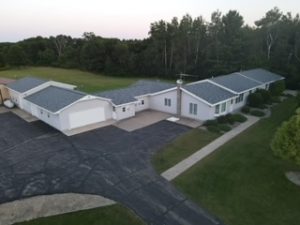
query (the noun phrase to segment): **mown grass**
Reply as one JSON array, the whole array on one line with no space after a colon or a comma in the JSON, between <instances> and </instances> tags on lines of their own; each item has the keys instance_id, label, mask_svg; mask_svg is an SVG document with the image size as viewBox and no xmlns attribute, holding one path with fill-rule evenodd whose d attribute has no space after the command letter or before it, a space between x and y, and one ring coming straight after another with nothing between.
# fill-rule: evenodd
<instances>
[{"instance_id":1,"label":"mown grass","mask_svg":"<svg viewBox=\"0 0 300 225\"><path fill-rule=\"evenodd\" d=\"M194 129L189 132L183 135L178 138L173 142L157 153L153 158L152 162L155 168L158 172L162 172L168 169L195 152L203 147L208 144L219 136L219 134L212 132L202 130L198 129Z\"/></svg>"},{"instance_id":2,"label":"mown grass","mask_svg":"<svg viewBox=\"0 0 300 225\"><path fill-rule=\"evenodd\" d=\"M130 211L124 207L120 205L113 205L115 206L110 206L102 208L99 208L71 213L60 215L43 218L41 218L34 220L15 224L17 225L145 225L142 221Z\"/></svg>"},{"instance_id":3,"label":"mown grass","mask_svg":"<svg viewBox=\"0 0 300 225\"><path fill-rule=\"evenodd\" d=\"M193 167L174 181L174 184L185 193L194 201L200 204L219 217L226 225L255 225L259 224L268 225L300 225L300 187L293 184L286 179L284 173L291 170L300 170L299 166L287 161L274 157L270 148L270 142L278 126L293 114L297 105L295 99L291 98L274 107L270 118L262 119L258 123L224 145L212 155Z\"/></svg>"},{"instance_id":4,"label":"mown grass","mask_svg":"<svg viewBox=\"0 0 300 225\"><path fill-rule=\"evenodd\" d=\"M78 89L89 93L93 93L93 92L119 88L128 86L138 79L132 78L126 78L106 76L99 74L92 73L78 70L74 69L66 69L47 67L25 67L23 68L6 70L0 71L0 77L4 77L9 78L16 79L27 76L31 76L54 80L57 81L64 82L72 84L77 85Z\"/></svg>"}]
</instances>

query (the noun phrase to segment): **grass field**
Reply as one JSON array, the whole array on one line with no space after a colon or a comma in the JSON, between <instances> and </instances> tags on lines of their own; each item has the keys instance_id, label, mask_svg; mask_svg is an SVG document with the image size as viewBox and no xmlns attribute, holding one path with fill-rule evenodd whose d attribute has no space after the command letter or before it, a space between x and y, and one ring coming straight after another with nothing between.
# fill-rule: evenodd
<instances>
[{"instance_id":1,"label":"grass field","mask_svg":"<svg viewBox=\"0 0 300 225\"><path fill-rule=\"evenodd\" d=\"M300 188L288 181L285 177L284 172L292 170L300 170L299 166L287 161L282 160L274 157L269 146L272 138L276 129L283 121L288 119L293 114L296 107L296 103L294 99L289 99L284 102L274 107L271 117L260 121L255 125L232 140L223 146L211 156L205 159L175 180L174 184L190 197L193 201L197 202L219 217L226 225L300 225Z\"/></svg>"},{"instance_id":2,"label":"grass field","mask_svg":"<svg viewBox=\"0 0 300 225\"><path fill-rule=\"evenodd\" d=\"M98 74L71 69L66 69L47 67L25 67L23 68L0 71L0 77L3 77L17 79L26 76L32 76L64 82L72 84L77 85L79 90L91 93L98 91L113 89L121 88L130 85L138 79L132 78L125 78L105 76Z\"/></svg>"},{"instance_id":3,"label":"grass field","mask_svg":"<svg viewBox=\"0 0 300 225\"><path fill-rule=\"evenodd\" d=\"M152 162L156 170L160 173L170 168L182 160L186 158L212 141L220 135L215 133L198 129L194 129L189 132L176 139L174 142L168 145L154 156Z\"/></svg>"},{"instance_id":4,"label":"grass field","mask_svg":"<svg viewBox=\"0 0 300 225\"><path fill-rule=\"evenodd\" d=\"M17 223L19 225L141 225L145 224L130 211L119 205L115 205L107 207L88 210L72 213L55 216L44 218L37 219L32 221Z\"/></svg>"}]
</instances>

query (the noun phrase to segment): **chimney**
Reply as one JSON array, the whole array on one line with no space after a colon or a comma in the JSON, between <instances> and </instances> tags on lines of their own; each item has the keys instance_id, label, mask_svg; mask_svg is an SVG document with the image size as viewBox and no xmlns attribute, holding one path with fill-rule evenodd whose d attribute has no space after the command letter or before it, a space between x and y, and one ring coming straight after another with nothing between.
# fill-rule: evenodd
<instances>
[{"instance_id":1,"label":"chimney","mask_svg":"<svg viewBox=\"0 0 300 225\"><path fill-rule=\"evenodd\" d=\"M182 92L181 94L182 90L181 92L182 83L183 83L182 79L179 79L176 81L177 85L177 116L180 117L181 115L181 104Z\"/></svg>"}]
</instances>

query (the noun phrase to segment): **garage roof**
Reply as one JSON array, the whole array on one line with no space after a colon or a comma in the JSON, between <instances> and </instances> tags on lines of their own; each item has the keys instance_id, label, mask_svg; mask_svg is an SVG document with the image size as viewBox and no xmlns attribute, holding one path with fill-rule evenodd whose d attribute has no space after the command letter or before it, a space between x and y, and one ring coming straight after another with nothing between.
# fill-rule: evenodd
<instances>
[{"instance_id":1,"label":"garage roof","mask_svg":"<svg viewBox=\"0 0 300 225\"><path fill-rule=\"evenodd\" d=\"M116 90L108 91L98 93L94 94L97 96L102 97L109 99L116 105L120 105L136 101L138 100L134 97L150 94L151 94L169 89L174 87L177 85L159 81L153 81L141 80L126 88Z\"/></svg>"},{"instance_id":2,"label":"garage roof","mask_svg":"<svg viewBox=\"0 0 300 225\"><path fill-rule=\"evenodd\" d=\"M231 98L235 97L236 95L231 92L212 83L208 81L203 81L205 82L201 82L183 86L183 90L184 89L199 97L200 98L213 105Z\"/></svg>"},{"instance_id":3,"label":"garage roof","mask_svg":"<svg viewBox=\"0 0 300 225\"><path fill-rule=\"evenodd\" d=\"M261 83L248 78L238 73L232 73L232 74L220 76L213 78L209 79L212 81L222 86L235 92L240 93L253 88L257 87L261 85Z\"/></svg>"},{"instance_id":4,"label":"garage roof","mask_svg":"<svg viewBox=\"0 0 300 225\"><path fill-rule=\"evenodd\" d=\"M21 79L20 79L8 84L7 87L18 92L23 93L36 87L39 86L44 83L48 82L48 80L41 79L32 77L26 77Z\"/></svg>"},{"instance_id":5,"label":"garage roof","mask_svg":"<svg viewBox=\"0 0 300 225\"><path fill-rule=\"evenodd\" d=\"M54 113L64 108L69 105L86 96L86 94L78 91L67 89L62 88L53 86L50 86L25 98L27 100L49 111Z\"/></svg>"},{"instance_id":6,"label":"garage roof","mask_svg":"<svg viewBox=\"0 0 300 225\"><path fill-rule=\"evenodd\" d=\"M257 81L263 83L267 83L276 81L284 79L285 78L279 75L274 73L273 73L263 69L257 68L259 69L254 69L240 72L240 74L249 78Z\"/></svg>"}]
</instances>

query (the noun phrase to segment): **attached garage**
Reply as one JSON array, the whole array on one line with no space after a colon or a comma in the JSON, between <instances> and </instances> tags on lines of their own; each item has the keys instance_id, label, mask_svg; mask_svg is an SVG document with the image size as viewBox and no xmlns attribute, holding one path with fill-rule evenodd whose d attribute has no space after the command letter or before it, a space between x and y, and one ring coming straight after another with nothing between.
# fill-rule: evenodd
<instances>
[{"instance_id":1,"label":"attached garage","mask_svg":"<svg viewBox=\"0 0 300 225\"><path fill-rule=\"evenodd\" d=\"M81 92L58 87L50 86L25 98L24 101L28 105L26 108L31 110L28 112L34 115L41 120L53 127L61 131L71 130L77 128L105 121L112 118L112 108L109 102L98 97L87 95Z\"/></svg>"},{"instance_id":2,"label":"attached garage","mask_svg":"<svg viewBox=\"0 0 300 225\"><path fill-rule=\"evenodd\" d=\"M85 96L85 97L76 102L75 102L59 112L61 126L61 130L71 130L80 127L84 126L98 123L103 122L107 120L112 119L112 108L111 104L107 101L93 96Z\"/></svg>"}]
</instances>

